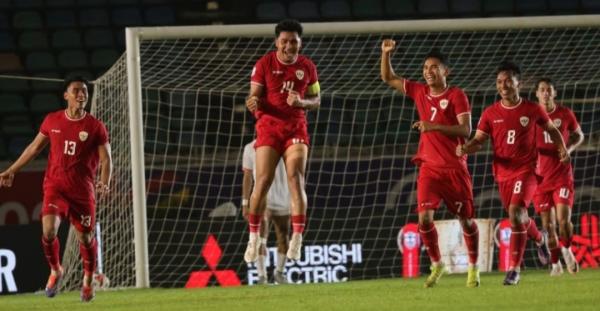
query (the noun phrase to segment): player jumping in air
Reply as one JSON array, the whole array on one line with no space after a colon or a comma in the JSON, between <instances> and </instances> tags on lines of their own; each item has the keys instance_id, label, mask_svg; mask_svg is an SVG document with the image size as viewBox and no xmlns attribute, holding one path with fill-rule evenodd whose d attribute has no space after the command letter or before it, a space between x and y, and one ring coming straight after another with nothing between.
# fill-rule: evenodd
<instances>
[{"instance_id":1,"label":"player jumping in air","mask_svg":"<svg viewBox=\"0 0 600 311\"><path fill-rule=\"evenodd\" d=\"M301 256L302 240L306 219L307 199L305 189L305 174L309 142L305 110L318 108L320 104L320 90L316 67L310 59L299 54L302 44L301 38L303 30L301 24L294 20L284 20L277 24L275 31L275 51L270 52L259 59L252 70L251 77L250 93L246 101L246 105L256 118L256 182L250 198L248 219L249 223L249 240L244 256L245 262L253 262L257 260L260 244L259 234L260 226L266 206L267 194L274 177L277 164L282 157L284 161L291 198L291 219L293 232L287 253L288 258L298 260Z\"/></svg>"}]
</instances>

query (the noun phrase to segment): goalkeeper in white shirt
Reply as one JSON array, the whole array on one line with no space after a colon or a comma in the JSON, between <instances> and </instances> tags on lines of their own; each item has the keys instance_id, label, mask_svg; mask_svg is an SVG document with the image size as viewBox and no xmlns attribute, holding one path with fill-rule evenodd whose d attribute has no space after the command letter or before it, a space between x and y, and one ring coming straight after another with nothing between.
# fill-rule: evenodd
<instances>
[{"instance_id":1,"label":"goalkeeper in white shirt","mask_svg":"<svg viewBox=\"0 0 600 311\"><path fill-rule=\"evenodd\" d=\"M289 205L291 201L285 166L282 160L280 159L275 172L273 181L268 192L266 200L261 203L266 205L265 213L261 224L260 237L261 244L259 250L259 255L256 264L259 279L257 284L267 284L268 282L266 267L267 246L270 224L272 222L275 229L277 245L277 251L276 266L273 273L273 279L276 284L287 284L287 279L284 273L284 269L286 262L286 254L289 244L289 236L290 210ZM244 172L242 190L242 212L245 219L247 219L249 211L249 201L253 188L254 182L256 178L256 155L254 146L255 139L244 147L242 168Z\"/></svg>"}]
</instances>

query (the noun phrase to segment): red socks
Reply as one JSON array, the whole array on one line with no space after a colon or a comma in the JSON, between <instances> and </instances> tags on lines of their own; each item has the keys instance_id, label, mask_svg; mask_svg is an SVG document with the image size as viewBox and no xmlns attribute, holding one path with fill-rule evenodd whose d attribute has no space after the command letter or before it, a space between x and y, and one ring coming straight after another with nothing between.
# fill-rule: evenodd
<instances>
[{"instance_id":1,"label":"red socks","mask_svg":"<svg viewBox=\"0 0 600 311\"><path fill-rule=\"evenodd\" d=\"M473 264L477 264L478 258L478 254L479 234L477 224L472 220L472 225L467 229L463 228L463 235L468 252L469 259L469 263Z\"/></svg>"},{"instance_id":2,"label":"red socks","mask_svg":"<svg viewBox=\"0 0 600 311\"><path fill-rule=\"evenodd\" d=\"M529 218L529 223L530 224L526 225L527 234L529 238L536 242L540 242L542 238L542 234L541 233L538 229L536 223L533 219Z\"/></svg>"},{"instance_id":3,"label":"red socks","mask_svg":"<svg viewBox=\"0 0 600 311\"><path fill-rule=\"evenodd\" d=\"M421 239L426 247L429 256L432 262L440 262L441 258L440 252L438 244L438 235L434 223L430 223L426 225L419 225L419 231Z\"/></svg>"},{"instance_id":4,"label":"red socks","mask_svg":"<svg viewBox=\"0 0 600 311\"><path fill-rule=\"evenodd\" d=\"M511 228L512 232L510 238L510 247L509 245L511 256L510 267L516 269L520 268L520 266L526 246L528 230L526 225L520 224Z\"/></svg>"},{"instance_id":5,"label":"red socks","mask_svg":"<svg viewBox=\"0 0 600 311\"><path fill-rule=\"evenodd\" d=\"M49 265L52 270L60 270L60 260L59 255L60 245L59 241L57 237L50 241L48 241L42 236L42 243L43 251Z\"/></svg>"},{"instance_id":6,"label":"red socks","mask_svg":"<svg viewBox=\"0 0 600 311\"><path fill-rule=\"evenodd\" d=\"M559 239L562 246L568 249L570 248L572 240L572 237L566 238L560 237Z\"/></svg>"},{"instance_id":7,"label":"red socks","mask_svg":"<svg viewBox=\"0 0 600 311\"><path fill-rule=\"evenodd\" d=\"M304 231L306 220L306 215L292 215L291 218L293 233L298 233L302 234Z\"/></svg>"},{"instance_id":8,"label":"red socks","mask_svg":"<svg viewBox=\"0 0 600 311\"><path fill-rule=\"evenodd\" d=\"M554 264L558 263L560 254L561 254L561 248L559 247L555 247L557 248L553 248L550 250L551 256L551 263Z\"/></svg>"},{"instance_id":9,"label":"red socks","mask_svg":"<svg viewBox=\"0 0 600 311\"><path fill-rule=\"evenodd\" d=\"M252 233L259 233L260 229L261 222L263 215L254 214L250 214L248 215L249 227L249 232Z\"/></svg>"},{"instance_id":10,"label":"red socks","mask_svg":"<svg viewBox=\"0 0 600 311\"><path fill-rule=\"evenodd\" d=\"M97 257L97 244L96 239L93 239L91 243L88 247L81 243L79 244L80 250L80 255L83 262L83 267L85 275L92 275L96 269Z\"/></svg>"}]
</instances>

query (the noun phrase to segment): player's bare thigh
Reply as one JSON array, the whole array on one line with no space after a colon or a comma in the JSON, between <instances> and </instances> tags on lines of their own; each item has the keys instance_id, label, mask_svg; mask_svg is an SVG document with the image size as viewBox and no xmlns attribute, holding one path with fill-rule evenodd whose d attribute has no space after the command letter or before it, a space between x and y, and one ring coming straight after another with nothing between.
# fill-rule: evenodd
<instances>
[{"instance_id":1,"label":"player's bare thigh","mask_svg":"<svg viewBox=\"0 0 600 311\"><path fill-rule=\"evenodd\" d=\"M265 197L272 182L275 174L275 170L278 162L280 158L280 154L272 147L268 146L261 146L256 149L256 181L253 192L252 191L252 196L259 195L261 199Z\"/></svg>"},{"instance_id":2,"label":"player's bare thigh","mask_svg":"<svg viewBox=\"0 0 600 311\"><path fill-rule=\"evenodd\" d=\"M298 143L289 146L285 151L283 155L291 198L291 207L292 215L296 215L305 214L306 204L307 200L305 190L305 172L308 154L308 146L302 143Z\"/></svg>"}]
</instances>

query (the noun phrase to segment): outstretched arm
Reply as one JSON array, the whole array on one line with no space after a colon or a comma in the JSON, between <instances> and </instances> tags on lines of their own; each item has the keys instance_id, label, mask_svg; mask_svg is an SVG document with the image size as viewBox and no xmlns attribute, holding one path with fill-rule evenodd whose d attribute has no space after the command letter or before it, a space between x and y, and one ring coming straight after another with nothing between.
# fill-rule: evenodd
<instances>
[{"instance_id":1,"label":"outstretched arm","mask_svg":"<svg viewBox=\"0 0 600 311\"><path fill-rule=\"evenodd\" d=\"M0 174L0 187L11 187L14 179L14 174L20 171L23 167L37 156L45 147L48 143L48 137L40 133L39 132L34 139L26 148L20 156L10 167Z\"/></svg>"},{"instance_id":2,"label":"outstretched arm","mask_svg":"<svg viewBox=\"0 0 600 311\"><path fill-rule=\"evenodd\" d=\"M392 67L391 62L391 52L395 49L396 43L393 39L385 39L382 43L381 47L382 51L380 70L381 72L381 77L383 81L403 94L407 94L404 88L404 83L405 79L403 77L396 75Z\"/></svg>"},{"instance_id":3,"label":"outstretched arm","mask_svg":"<svg viewBox=\"0 0 600 311\"><path fill-rule=\"evenodd\" d=\"M482 131L477 130L475 136L462 145L457 145L456 151L456 155L460 157L466 154L470 154L474 153L478 151L482 148L482 144L488 139L488 134Z\"/></svg>"},{"instance_id":4,"label":"outstretched arm","mask_svg":"<svg viewBox=\"0 0 600 311\"><path fill-rule=\"evenodd\" d=\"M98 195L104 195L109 192L113 166L112 165L111 148L109 143L98 146L98 151L100 163L100 178L96 185L96 191Z\"/></svg>"}]
</instances>

